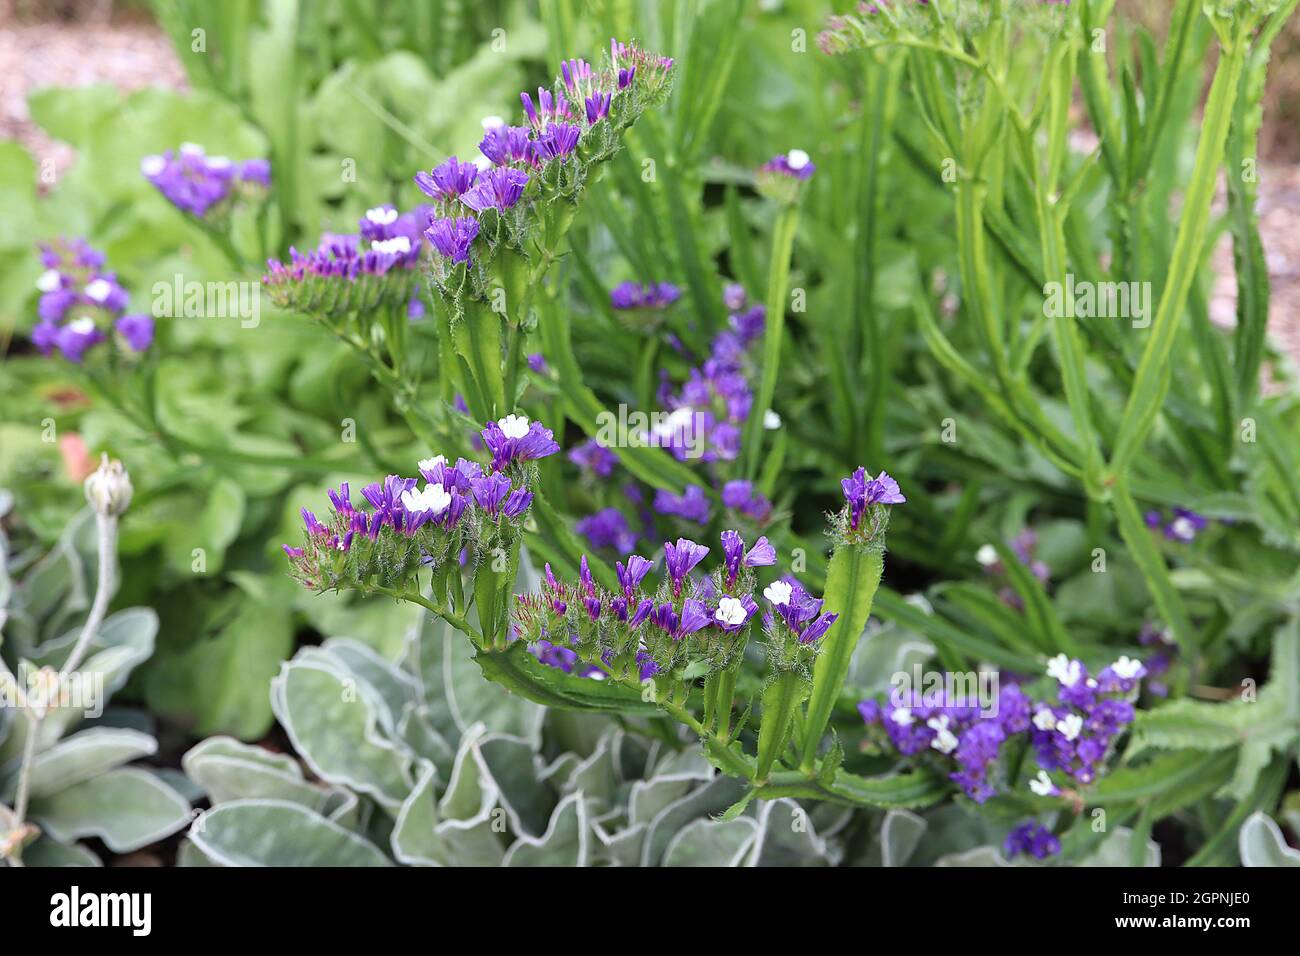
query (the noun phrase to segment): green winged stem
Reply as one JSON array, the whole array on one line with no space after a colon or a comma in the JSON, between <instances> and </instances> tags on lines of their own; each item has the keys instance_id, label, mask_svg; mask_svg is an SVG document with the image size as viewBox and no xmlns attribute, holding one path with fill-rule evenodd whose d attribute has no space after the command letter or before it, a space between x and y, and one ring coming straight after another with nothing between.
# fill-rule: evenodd
<instances>
[{"instance_id":1,"label":"green winged stem","mask_svg":"<svg viewBox=\"0 0 1300 956\"><path fill-rule=\"evenodd\" d=\"M757 763L755 778L760 784L767 780L772 767L784 751L790 741L795 715L807 692L807 681L796 669L780 671L771 679L764 689L762 698L763 710L759 731Z\"/></svg>"},{"instance_id":2,"label":"green winged stem","mask_svg":"<svg viewBox=\"0 0 1300 956\"><path fill-rule=\"evenodd\" d=\"M883 571L883 549L845 544L836 551L830 560L824 594L824 610L840 615L822 640L822 646L813 670L812 692L805 719L800 768L807 773L812 770L820 743L846 678L852 654L865 627Z\"/></svg>"}]
</instances>

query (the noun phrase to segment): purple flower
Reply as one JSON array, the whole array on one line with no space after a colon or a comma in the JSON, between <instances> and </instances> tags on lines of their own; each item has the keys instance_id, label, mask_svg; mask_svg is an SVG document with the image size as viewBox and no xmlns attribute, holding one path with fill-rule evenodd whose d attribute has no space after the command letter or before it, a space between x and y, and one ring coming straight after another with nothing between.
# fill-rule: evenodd
<instances>
[{"instance_id":1,"label":"purple flower","mask_svg":"<svg viewBox=\"0 0 1300 956\"><path fill-rule=\"evenodd\" d=\"M543 134L556 126L566 126L562 121L567 119L571 116L568 104L563 94L559 92L553 93L545 88L537 88L538 102L536 108L526 92L519 94L529 123L534 129Z\"/></svg>"},{"instance_id":2,"label":"purple flower","mask_svg":"<svg viewBox=\"0 0 1300 956\"><path fill-rule=\"evenodd\" d=\"M588 124L593 126L608 114L611 101L611 94L607 93L596 92L585 99L585 111Z\"/></svg>"},{"instance_id":3,"label":"purple flower","mask_svg":"<svg viewBox=\"0 0 1300 956\"><path fill-rule=\"evenodd\" d=\"M269 160L258 158L253 158L240 163L238 167L238 176L242 182L250 183L269 190L271 184L271 166Z\"/></svg>"},{"instance_id":4,"label":"purple flower","mask_svg":"<svg viewBox=\"0 0 1300 956\"><path fill-rule=\"evenodd\" d=\"M529 180L528 174L520 170L507 167L495 167L483 174L479 183L461 196L461 201L476 212L481 213L490 207L502 211L512 208L518 203Z\"/></svg>"},{"instance_id":5,"label":"purple flower","mask_svg":"<svg viewBox=\"0 0 1300 956\"><path fill-rule=\"evenodd\" d=\"M427 173L422 171L415 174L414 181L423 193L438 201L451 202L465 195L476 184L480 170L472 163L464 163L453 156Z\"/></svg>"},{"instance_id":6,"label":"purple flower","mask_svg":"<svg viewBox=\"0 0 1300 956\"><path fill-rule=\"evenodd\" d=\"M733 587L742 567L772 566L776 561L776 551L765 536L759 538L748 552L745 551L743 540L738 532L730 529L721 533L725 564L727 571L727 588Z\"/></svg>"},{"instance_id":7,"label":"purple flower","mask_svg":"<svg viewBox=\"0 0 1300 956\"><path fill-rule=\"evenodd\" d=\"M628 281L620 284L611 291L611 304L615 310L631 310L635 309L650 310L662 309L675 302L681 297L681 290L671 283L663 282L644 284Z\"/></svg>"},{"instance_id":8,"label":"purple flower","mask_svg":"<svg viewBox=\"0 0 1300 956\"><path fill-rule=\"evenodd\" d=\"M761 172L779 175L803 181L809 179L815 171L815 165L811 162L807 153L801 150L795 149L786 154L776 156L761 167Z\"/></svg>"},{"instance_id":9,"label":"purple flower","mask_svg":"<svg viewBox=\"0 0 1300 956\"><path fill-rule=\"evenodd\" d=\"M80 363L88 349L105 340L105 336L95 325L93 320L87 317L83 317L74 320L59 328L53 342L66 359L75 363Z\"/></svg>"},{"instance_id":10,"label":"purple flower","mask_svg":"<svg viewBox=\"0 0 1300 956\"><path fill-rule=\"evenodd\" d=\"M467 263L469 259L470 249L479 231L478 221L470 216L462 218L437 218L432 220L429 227L425 232L425 236L438 252L453 263Z\"/></svg>"},{"instance_id":11,"label":"purple flower","mask_svg":"<svg viewBox=\"0 0 1300 956\"><path fill-rule=\"evenodd\" d=\"M136 352L146 351L152 344L154 336L154 321L151 316L143 314L131 314L123 316L116 321L115 326L116 331L124 338L131 349Z\"/></svg>"},{"instance_id":12,"label":"purple flower","mask_svg":"<svg viewBox=\"0 0 1300 956\"><path fill-rule=\"evenodd\" d=\"M1059 840L1051 831L1030 820L1013 828L1008 834L1004 843L1004 853L1010 859L1022 853L1029 854L1040 860L1059 853L1061 848Z\"/></svg>"},{"instance_id":13,"label":"purple flower","mask_svg":"<svg viewBox=\"0 0 1300 956\"><path fill-rule=\"evenodd\" d=\"M626 563L620 561L616 562L616 570L619 583L626 598L630 601L634 593L648 573L652 566L652 561L638 555L633 554L628 556Z\"/></svg>"},{"instance_id":14,"label":"purple flower","mask_svg":"<svg viewBox=\"0 0 1300 956\"><path fill-rule=\"evenodd\" d=\"M580 127L569 123L551 123L533 144L537 156L541 161L566 160L571 155L577 146L581 131Z\"/></svg>"},{"instance_id":15,"label":"purple flower","mask_svg":"<svg viewBox=\"0 0 1300 956\"><path fill-rule=\"evenodd\" d=\"M662 489L657 491L654 500L654 509L662 514L677 516L686 521L703 525L709 523L710 509L708 499L702 487L695 485L687 486L684 494L678 495Z\"/></svg>"},{"instance_id":16,"label":"purple flower","mask_svg":"<svg viewBox=\"0 0 1300 956\"><path fill-rule=\"evenodd\" d=\"M243 178L247 164L236 165L225 157L208 157L201 146L194 144L183 144L177 151L168 150L164 154L146 156L141 162L140 168L143 175L170 203L183 212L202 218L227 198L238 178ZM258 182L260 167L253 167L249 181ZM269 181L269 166L265 174Z\"/></svg>"},{"instance_id":17,"label":"purple flower","mask_svg":"<svg viewBox=\"0 0 1300 956\"><path fill-rule=\"evenodd\" d=\"M844 496L851 509L851 528L856 531L859 527L862 516L868 506L875 504L892 504L903 503L907 500L902 494L896 481L883 471L875 479L871 478L863 467L859 467L849 478L842 479L841 484Z\"/></svg>"},{"instance_id":18,"label":"purple flower","mask_svg":"<svg viewBox=\"0 0 1300 956\"><path fill-rule=\"evenodd\" d=\"M609 549L623 554L636 546L637 536L630 528L625 516L617 508L606 508L581 519L575 523L575 530L586 537L592 548Z\"/></svg>"},{"instance_id":19,"label":"purple flower","mask_svg":"<svg viewBox=\"0 0 1300 956\"><path fill-rule=\"evenodd\" d=\"M771 515L771 502L763 495L755 490L753 482L748 480L732 480L723 485L721 496L725 507L738 511L762 525Z\"/></svg>"},{"instance_id":20,"label":"purple flower","mask_svg":"<svg viewBox=\"0 0 1300 956\"><path fill-rule=\"evenodd\" d=\"M495 166L507 166L520 163L536 166L536 160L530 135L530 130L526 127L500 126L487 130L484 138L479 145L480 150Z\"/></svg>"},{"instance_id":21,"label":"purple flower","mask_svg":"<svg viewBox=\"0 0 1300 956\"><path fill-rule=\"evenodd\" d=\"M527 363L531 371L538 374L544 374L548 369L543 353L542 352L531 353L526 356Z\"/></svg>"},{"instance_id":22,"label":"purple flower","mask_svg":"<svg viewBox=\"0 0 1300 956\"><path fill-rule=\"evenodd\" d=\"M552 431L543 427L540 422L531 422L525 417L512 414L489 424L480 432L482 439L493 456L492 467L493 471L500 471L512 463L539 459L554 454L560 450L558 445L553 439Z\"/></svg>"},{"instance_id":23,"label":"purple flower","mask_svg":"<svg viewBox=\"0 0 1300 956\"><path fill-rule=\"evenodd\" d=\"M561 80L571 97L579 98L591 89L596 79L596 75L589 63L580 58L561 61Z\"/></svg>"},{"instance_id":24,"label":"purple flower","mask_svg":"<svg viewBox=\"0 0 1300 956\"><path fill-rule=\"evenodd\" d=\"M578 466L585 476L607 478L611 476L618 461L617 455L594 440L589 440L571 449L568 454L569 460Z\"/></svg>"},{"instance_id":25,"label":"purple flower","mask_svg":"<svg viewBox=\"0 0 1300 956\"><path fill-rule=\"evenodd\" d=\"M666 568L671 581L674 594L680 595L682 582L687 574L706 557L710 549L685 538L678 538L676 544L665 543Z\"/></svg>"}]
</instances>

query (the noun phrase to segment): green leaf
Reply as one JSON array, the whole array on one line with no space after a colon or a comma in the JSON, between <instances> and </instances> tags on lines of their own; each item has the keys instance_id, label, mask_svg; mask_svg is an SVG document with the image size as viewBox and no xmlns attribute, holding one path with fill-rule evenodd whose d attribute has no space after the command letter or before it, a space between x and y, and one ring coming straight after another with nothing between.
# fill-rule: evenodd
<instances>
[{"instance_id":1,"label":"green leaf","mask_svg":"<svg viewBox=\"0 0 1300 956\"><path fill-rule=\"evenodd\" d=\"M287 755L272 753L260 747L244 744L232 738L219 736L207 739L188 751L182 758L182 766L186 774L204 790L213 806L240 799L263 798L295 802L322 813L332 795L330 791L306 781L297 762Z\"/></svg>"},{"instance_id":2,"label":"green leaf","mask_svg":"<svg viewBox=\"0 0 1300 956\"><path fill-rule=\"evenodd\" d=\"M62 790L91 779L138 758L154 754L157 750L157 741L147 734L127 729L99 727L86 730L60 741L37 756L32 765L30 781L30 793L33 798L52 796Z\"/></svg>"},{"instance_id":3,"label":"green leaf","mask_svg":"<svg viewBox=\"0 0 1300 956\"><path fill-rule=\"evenodd\" d=\"M178 831L190 822L190 803L148 771L121 767L31 802L30 814L52 838L66 843L84 836L97 836L115 853L128 853L158 841Z\"/></svg>"},{"instance_id":4,"label":"green leaf","mask_svg":"<svg viewBox=\"0 0 1300 956\"><path fill-rule=\"evenodd\" d=\"M1262 811L1256 811L1243 824L1238 834L1239 849L1242 865L1249 867L1300 867L1300 851L1288 845L1278 824Z\"/></svg>"},{"instance_id":5,"label":"green leaf","mask_svg":"<svg viewBox=\"0 0 1300 956\"><path fill-rule=\"evenodd\" d=\"M750 851L758 829L756 822L747 816L728 820L699 819L688 824L675 834L665 850L662 865L666 867L733 867L739 865Z\"/></svg>"},{"instance_id":6,"label":"green leaf","mask_svg":"<svg viewBox=\"0 0 1300 956\"><path fill-rule=\"evenodd\" d=\"M505 867L580 867L588 865L590 827L582 794L575 792L556 805L545 832L538 838L525 834L508 850L502 863Z\"/></svg>"},{"instance_id":7,"label":"green leaf","mask_svg":"<svg viewBox=\"0 0 1300 956\"><path fill-rule=\"evenodd\" d=\"M298 752L314 773L330 782L371 796L389 810L398 810L414 785L413 756L403 745L386 738L379 731L376 711L364 694L359 694L348 675L323 663L294 661L286 662L271 686L272 709Z\"/></svg>"},{"instance_id":8,"label":"green leaf","mask_svg":"<svg viewBox=\"0 0 1300 956\"><path fill-rule=\"evenodd\" d=\"M297 803L266 799L243 799L224 804L205 813L188 834L196 847L215 862L223 866L380 867L394 865L375 845L354 833Z\"/></svg>"}]
</instances>

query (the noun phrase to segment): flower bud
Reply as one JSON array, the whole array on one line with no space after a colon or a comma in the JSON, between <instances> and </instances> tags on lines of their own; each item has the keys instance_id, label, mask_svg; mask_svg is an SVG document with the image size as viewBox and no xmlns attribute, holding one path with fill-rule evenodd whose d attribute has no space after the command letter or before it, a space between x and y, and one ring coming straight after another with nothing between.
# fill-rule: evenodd
<instances>
[{"instance_id":1,"label":"flower bud","mask_svg":"<svg viewBox=\"0 0 1300 956\"><path fill-rule=\"evenodd\" d=\"M128 472L119 460L111 460L104 453L99 468L88 477L84 484L86 499L97 514L107 517L117 516L126 510L132 499L133 489Z\"/></svg>"}]
</instances>

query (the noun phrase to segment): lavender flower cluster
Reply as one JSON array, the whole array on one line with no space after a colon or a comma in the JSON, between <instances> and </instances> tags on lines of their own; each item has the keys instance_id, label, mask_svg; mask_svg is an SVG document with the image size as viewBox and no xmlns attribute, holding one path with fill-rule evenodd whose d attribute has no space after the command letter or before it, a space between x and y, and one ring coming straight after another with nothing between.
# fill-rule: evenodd
<instances>
[{"instance_id":1,"label":"lavender flower cluster","mask_svg":"<svg viewBox=\"0 0 1300 956\"><path fill-rule=\"evenodd\" d=\"M859 702L859 712L870 729L869 737L878 747L887 745L904 757L936 754L940 765L969 798L980 804L1000 792L1002 758L1014 740L1026 741L1035 751L1039 770L1026 786L1037 797L1063 796L1066 784L1089 786L1101 775L1119 734L1135 719L1134 700L1147 670L1141 662L1122 656L1092 677L1083 663L1062 654L1050 660L1045 673L1056 681L1055 699L1032 700L1016 682L1001 686L996 707L986 712L970 701L950 699L946 694L930 697L917 694L884 704L872 699ZM1041 857L1054 844L1036 831L1026 830L1008 844L1008 855L1025 850Z\"/></svg>"},{"instance_id":2,"label":"lavender flower cluster","mask_svg":"<svg viewBox=\"0 0 1300 956\"><path fill-rule=\"evenodd\" d=\"M173 206L181 211L201 219L216 219L224 215L242 198L263 199L271 184L271 169L268 160L258 158L237 162L223 156L208 156L201 145L185 142L177 150L146 156L140 163L141 172Z\"/></svg>"},{"instance_id":3,"label":"lavender flower cluster","mask_svg":"<svg viewBox=\"0 0 1300 956\"><path fill-rule=\"evenodd\" d=\"M124 314L130 297L113 272L104 270L105 255L77 237L40 245L40 258L44 271L35 283L39 291L38 322L31 334L32 342L42 354L48 355L56 350L69 361L80 363L91 348L108 339L110 331L115 333L122 347L134 353L144 352L151 346L154 336L154 319L146 314Z\"/></svg>"},{"instance_id":4,"label":"lavender flower cluster","mask_svg":"<svg viewBox=\"0 0 1300 956\"><path fill-rule=\"evenodd\" d=\"M318 592L376 584L387 589L405 583L420 567L443 566L453 554L463 562L470 552L481 554L504 526L520 527L533 501L526 464L559 451L550 431L517 415L487 425L481 436L494 457L487 471L479 463L460 458L453 465L441 454L418 462L418 470L426 485L420 489L420 479L390 475L361 489L362 498L371 507L353 502L348 483L329 491L330 510L323 520L304 507L304 540L302 546L283 545L297 580Z\"/></svg>"},{"instance_id":5,"label":"lavender flower cluster","mask_svg":"<svg viewBox=\"0 0 1300 956\"><path fill-rule=\"evenodd\" d=\"M656 675L679 680L723 669L736 661L760 607L754 598L755 568L775 565L776 551L764 536L747 548L739 532L728 530L721 535L723 562L709 577L694 573L711 549L687 538L664 544L661 585L650 595L641 586L656 563L635 553L615 563L619 586L615 591L596 585L584 554L576 584L558 581L548 564L540 594L519 596L514 616L516 636L526 641L539 660L570 671L637 683ZM770 645L794 644L811 652L837 616L821 613L822 601L811 597L792 577L772 582L762 593L770 608L760 617Z\"/></svg>"},{"instance_id":6,"label":"lavender flower cluster","mask_svg":"<svg viewBox=\"0 0 1300 956\"><path fill-rule=\"evenodd\" d=\"M761 194L778 202L793 203L798 197L801 186L811 178L816 168L806 151L792 148L788 153L775 156L759 168L756 177L756 187Z\"/></svg>"},{"instance_id":7,"label":"lavender flower cluster","mask_svg":"<svg viewBox=\"0 0 1300 956\"><path fill-rule=\"evenodd\" d=\"M1040 582L1045 585L1050 581L1051 570L1047 564L1036 557L1038 538L1034 530L1026 527L1008 543L1017 560ZM985 544L978 549L975 556L977 562L988 575L1004 578L1007 572L996 548L990 544ZM1013 586L1005 585L998 589L998 600L1017 611L1024 611L1023 600Z\"/></svg>"},{"instance_id":8,"label":"lavender flower cluster","mask_svg":"<svg viewBox=\"0 0 1300 956\"><path fill-rule=\"evenodd\" d=\"M268 259L268 270L262 281L276 306L318 316L334 316L373 311L385 306L404 305L413 317L423 310L417 295L424 229L428 219L428 208L422 206L403 214L390 204L367 209L356 234L323 234L317 248L305 253L291 247L289 263Z\"/></svg>"},{"instance_id":9,"label":"lavender flower cluster","mask_svg":"<svg viewBox=\"0 0 1300 956\"><path fill-rule=\"evenodd\" d=\"M444 277L449 267L468 266L483 255L484 243L479 241L480 255L475 254L476 240L485 239L489 249L502 239L516 248L522 244L526 227L522 215L534 201L577 196L585 181L584 169L613 155L620 135L648 107L664 99L673 61L612 39L605 68L597 69L582 58L562 62L561 73L551 88L538 88L535 102L527 92L521 93L525 124L513 125L494 119L485 122L485 135L479 146L482 159L466 163L453 156L432 170L415 174L415 183L433 202L433 215L424 234L445 265L437 276Z\"/></svg>"},{"instance_id":10,"label":"lavender flower cluster","mask_svg":"<svg viewBox=\"0 0 1300 956\"><path fill-rule=\"evenodd\" d=\"M750 303L742 286L730 283L724 291L724 302L729 311L728 328L714 337L705 361L689 369L686 379L675 392L666 370L662 372L657 397L665 415L644 437L651 444L669 449L680 461L704 463L726 509L762 528L771 518L772 504L750 480L730 478L726 466L739 455L742 431L753 404L750 351L763 333L766 312L762 304ZM703 485L690 485L680 493L655 490L652 510L644 507L644 493L639 485L631 484L624 489L630 502L639 509L646 539L653 540L655 513L704 528L712 520L712 505ZM625 553L634 549L641 536L632 529L626 516L617 507L605 507L579 521L577 530L586 536L591 547ZM648 311L663 310L680 296L680 290L669 282L623 283L610 294L615 309ZM585 480L594 485L613 477L618 458L593 439L570 450L568 456Z\"/></svg>"},{"instance_id":11,"label":"lavender flower cluster","mask_svg":"<svg viewBox=\"0 0 1300 956\"><path fill-rule=\"evenodd\" d=\"M1180 507L1174 507L1171 514L1167 515L1158 510L1152 510L1145 513L1144 520L1148 527L1161 532L1166 539L1186 543L1194 541L1199 534L1208 528L1209 524L1208 518L1191 510Z\"/></svg>"},{"instance_id":12,"label":"lavender flower cluster","mask_svg":"<svg viewBox=\"0 0 1300 956\"><path fill-rule=\"evenodd\" d=\"M834 529L837 540L871 546L882 546L885 529L888 523L889 510L886 506L903 503L907 500L896 481L883 470L873 478L864 467L858 467L851 476L841 480L841 489L846 503L836 520Z\"/></svg>"}]
</instances>

